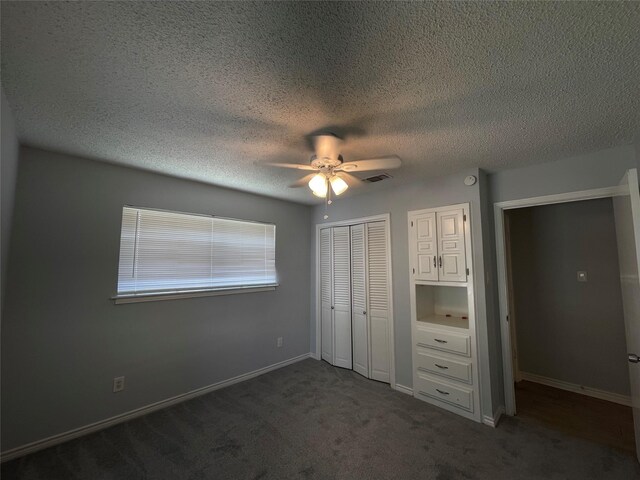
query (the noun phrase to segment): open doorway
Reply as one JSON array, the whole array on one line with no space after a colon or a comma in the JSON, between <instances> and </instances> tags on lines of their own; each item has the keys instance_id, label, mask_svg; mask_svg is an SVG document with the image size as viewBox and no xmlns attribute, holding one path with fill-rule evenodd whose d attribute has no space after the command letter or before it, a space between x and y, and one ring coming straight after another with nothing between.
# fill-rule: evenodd
<instances>
[{"instance_id":1,"label":"open doorway","mask_svg":"<svg viewBox=\"0 0 640 480\"><path fill-rule=\"evenodd\" d=\"M508 252L507 263L511 308L510 325L513 342L514 374L517 410L520 417L538 420L558 429L634 454L635 448L622 299L612 198L597 199L513 209L505 213L505 238Z\"/></svg>"},{"instance_id":2,"label":"open doorway","mask_svg":"<svg viewBox=\"0 0 640 480\"><path fill-rule=\"evenodd\" d=\"M640 369L637 362L640 316L640 288L637 253L640 249L640 198L635 170L630 170L619 187L496 204L496 227L498 235L498 250L506 408L508 414L520 416L585 439L604 444L633 455L638 455ZM630 178L633 186L630 190L627 183Z\"/></svg>"}]
</instances>

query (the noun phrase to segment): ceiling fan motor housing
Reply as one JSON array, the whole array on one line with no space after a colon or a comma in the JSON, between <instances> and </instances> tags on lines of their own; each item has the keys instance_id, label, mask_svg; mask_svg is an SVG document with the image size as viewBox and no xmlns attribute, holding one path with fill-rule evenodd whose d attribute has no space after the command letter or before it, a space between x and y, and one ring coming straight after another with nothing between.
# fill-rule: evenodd
<instances>
[{"instance_id":1,"label":"ceiling fan motor housing","mask_svg":"<svg viewBox=\"0 0 640 480\"><path fill-rule=\"evenodd\" d=\"M319 157L316 155L312 155L310 162L311 166L320 170L325 169L333 168L343 163L343 158L341 154L336 158L332 158L327 156Z\"/></svg>"}]
</instances>

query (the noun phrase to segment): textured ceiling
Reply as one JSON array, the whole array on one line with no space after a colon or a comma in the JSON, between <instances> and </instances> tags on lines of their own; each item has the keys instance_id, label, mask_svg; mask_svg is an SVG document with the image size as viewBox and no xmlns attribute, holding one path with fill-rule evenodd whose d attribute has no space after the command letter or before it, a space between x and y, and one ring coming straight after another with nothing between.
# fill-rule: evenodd
<instances>
[{"instance_id":1,"label":"textured ceiling","mask_svg":"<svg viewBox=\"0 0 640 480\"><path fill-rule=\"evenodd\" d=\"M268 161L307 162L310 154L304 137L311 132L329 129L348 136L343 153L347 160L398 153L405 163L387 186L476 167L497 170L637 141L640 137L640 2L434 3L289 3L83 2L79 3L1 2L2 85L12 107L22 143L302 202L315 202L308 189L286 188L304 172L270 169L259 164Z\"/></svg>"}]
</instances>

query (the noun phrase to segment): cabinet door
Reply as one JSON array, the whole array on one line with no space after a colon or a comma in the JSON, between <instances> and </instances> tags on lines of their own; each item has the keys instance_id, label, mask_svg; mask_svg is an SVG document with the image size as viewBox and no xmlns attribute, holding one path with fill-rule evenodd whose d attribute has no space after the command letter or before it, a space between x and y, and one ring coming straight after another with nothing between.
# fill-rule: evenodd
<instances>
[{"instance_id":1,"label":"cabinet door","mask_svg":"<svg viewBox=\"0 0 640 480\"><path fill-rule=\"evenodd\" d=\"M370 378L387 383L390 382L389 326L390 321L389 270L385 222L372 222L367 225L366 239L367 243L367 273L368 307L367 313L369 321L370 347Z\"/></svg>"},{"instance_id":2,"label":"cabinet door","mask_svg":"<svg viewBox=\"0 0 640 480\"><path fill-rule=\"evenodd\" d=\"M438 275L439 281L445 281L462 282L466 281L466 261L465 246L464 223L464 213L463 209L454 209L456 210L442 211L437 213L437 221Z\"/></svg>"},{"instance_id":3,"label":"cabinet door","mask_svg":"<svg viewBox=\"0 0 640 480\"><path fill-rule=\"evenodd\" d=\"M367 273L365 239L366 233L364 224L351 226L351 264L352 296L352 314L353 354L353 370L369 379L369 331L367 319L367 286L366 277Z\"/></svg>"},{"instance_id":4,"label":"cabinet door","mask_svg":"<svg viewBox=\"0 0 640 480\"><path fill-rule=\"evenodd\" d=\"M413 244L412 248L413 258L414 279L419 280L438 280L437 257L436 213L429 213L417 216L412 219L413 225L411 228L412 232Z\"/></svg>"},{"instance_id":5,"label":"cabinet door","mask_svg":"<svg viewBox=\"0 0 640 480\"><path fill-rule=\"evenodd\" d=\"M333 268L333 276L332 280L333 288L332 296L333 300L333 332L334 366L352 369L351 300L350 227L333 227L333 248L332 252Z\"/></svg>"},{"instance_id":6,"label":"cabinet door","mask_svg":"<svg viewBox=\"0 0 640 480\"><path fill-rule=\"evenodd\" d=\"M321 283L320 287L321 297L321 355L323 360L333 364L333 333L332 310L332 293L333 289L332 282L332 260L331 256L332 250L332 233L330 228L320 230L320 268L321 272L320 279Z\"/></svg>"}]
</instances>

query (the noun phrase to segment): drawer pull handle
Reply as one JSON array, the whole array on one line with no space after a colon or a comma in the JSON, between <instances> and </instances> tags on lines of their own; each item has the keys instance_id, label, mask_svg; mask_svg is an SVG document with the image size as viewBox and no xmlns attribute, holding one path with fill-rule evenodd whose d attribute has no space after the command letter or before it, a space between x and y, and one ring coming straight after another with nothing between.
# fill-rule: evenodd
<instances>
[{"instance_id":1,"label":"drawer pull handle","mask_svg":"<svg viewBox=\"0 0 640 480\"><path fill-rule=\"evenodd\" d=\"M434 338L435 341L439 343L445 344L448 343L447 341L436 338Z\"/></svg>"},{"instance_id":2,"label":"drawer pull handle","mask_svg":"<svg viewBox=\"0 0 640 480\"><path fill-rule=\"evenodd\" d=\"M445 369L445 370L449 368L449 367L437 364L433 364L437 367L441 369Z\"/></svg>"},{"instance_id":3,"label":"drawer pull handle","mask_svg":"<svg viewBox=\"0 0 640 480\"><path fill-rule=\"evenodd\" d=\"M449 392L443 391L439 389L435 388L437 389L435 390L441 394L445 395L449 395Z\"/></svg>"}]
</instances>

